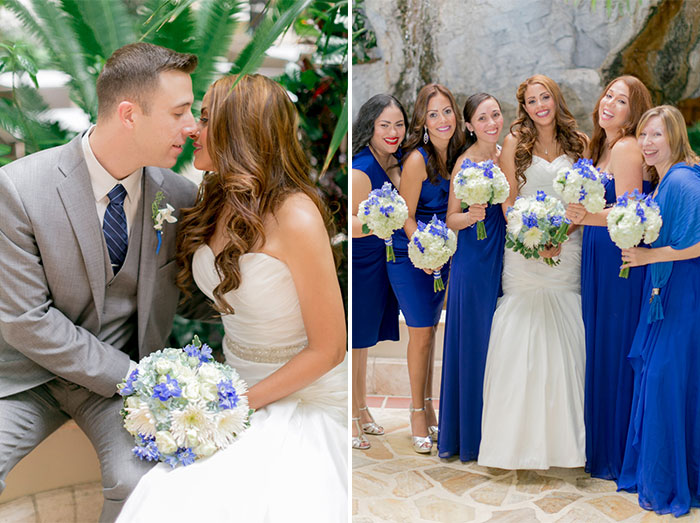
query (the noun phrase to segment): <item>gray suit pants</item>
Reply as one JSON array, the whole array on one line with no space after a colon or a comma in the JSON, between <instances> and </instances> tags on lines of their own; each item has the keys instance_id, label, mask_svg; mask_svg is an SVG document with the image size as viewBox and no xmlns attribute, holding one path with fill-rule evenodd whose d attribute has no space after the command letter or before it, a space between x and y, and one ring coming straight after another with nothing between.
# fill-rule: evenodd
<instances>
[{"instance_id":1,"label":"gray suit pants","mask_svg":"<svg viewBox=\"0 0 700 523\"><path fill-rule=\"evenodd\" d=\"M17 463L43 440L71 417L86 434L96 451L100 462L104 499L103 511L100 518L100 522L111 522L116 519L125 501L142 476L153 466L136 458L131 452L135 442L122 425L122 419L119 413L123 403L120 396L106 398L61 378L57 378L34 388L0 399L0 493L5 489L5 477Z\"/></svg>"}]
</instances>

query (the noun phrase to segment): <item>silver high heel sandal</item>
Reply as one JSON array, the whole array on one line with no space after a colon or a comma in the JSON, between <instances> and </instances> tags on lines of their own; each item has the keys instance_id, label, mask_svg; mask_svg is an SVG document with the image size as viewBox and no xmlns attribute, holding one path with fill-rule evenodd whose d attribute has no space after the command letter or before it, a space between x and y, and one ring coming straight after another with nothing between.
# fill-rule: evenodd
<instances>
[{"instance_id":1,"label":"silver high heel sandal","mask_svg":"<svg viewBox=\"0 0 700 523\"><path fill-rule=\"evenodd\" d=\"M433 442L437 442L438 438L439 429L437 425L430 425L432 426L428 426L428 432L430 437ZM432 404L432 398L425 398L425 401L430 401Z\"/></svg>"},{"instance_id":2,"label":"silver high heel sandal","mask_svg":"<svg viewBox=\"0 0 700 523\"><path fill-rule=\"evenodd\" d=\"M431 452L433 444L430 435L424 437L412 435L412 446L414 451L421 454L428 454ZM409 412L411 413L425 411L425 407L420 408L416 409L409 405ZM409 419L412 431L411 417L409 414Z\"/></svg>"},{"instance_id":3,"label":"silver high heel sandal","mask_svg":"<svg viewBox=\"0 0 700 523\"><path fill-rule=\"evenodd\" d=\"M376 435L383 435L385 432L383 427L378 425L369 411L367 406L359 407L358 410L362 411L366 411L371 420L370 422L361 424L362 430L365 434Z\"/></svg>"},{"instance_id":4,"label":"silver high heel sandal","mask_svg":"<svg viewBox=\"0 0 700 523\"><path fill-rule=\"evenodd\" d=\"M356 418L350 418L355 425L359 436L352 436L352 448L355 449L365 450L370 449L371 445L368 439L364 435L360 427L360 417Z\"/></svg>"}]
</instances>

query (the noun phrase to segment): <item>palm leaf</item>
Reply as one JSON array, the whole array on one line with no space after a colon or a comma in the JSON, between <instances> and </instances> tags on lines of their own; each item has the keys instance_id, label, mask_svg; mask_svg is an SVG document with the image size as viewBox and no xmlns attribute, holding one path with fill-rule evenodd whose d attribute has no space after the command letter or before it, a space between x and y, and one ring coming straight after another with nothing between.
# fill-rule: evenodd
<instances>
[{"instance_id":1,"label":"palm leaf","mask_svg":"<svg viewBox=\"0 0 700 523\"><path fill-rule=\"evenodd\" d=\"M86 22L83 17L79 6L76 0L61 0L61 8L67 14L69 22L73 29L81 46L87 55L96 56L104 56L105 51L98 41L92 28Z\"/></svg>"},{"instance_id":2,"label":"palm leaf","mask_svg":"<svg viewBox=\"0 0 700 523\"><path fill-rule=\"evenodd\" d=\"M347 99L344 104L338 121L335 128L324 163L321 174L321 177L326 172L332 159L346 135L348 128L348 112Z\"/></svg>"},{"instance_id":3,"label":"palm leaf","mask_svg":"<svg viewBox=\"0 0 700 523\"><path fill-rule=\"evenodd\" d=\"M252 39L239 55L231 68L230 73L242 75L255 71L263 62L265 52L273 45L277 38L287 30L306 7L310 4L312 0L298 0L292 1L279 2L277 13L274 13L268 17L258 26Z\"/></svg>"},{"instance_id":4,"label":"palm leaf","mask_svg":"<svg viewBox=\"0 0 700 523\"><path fill-rule=\"evenodd\" d=\"M188 9L197 0L182 0L177 2L173 5L170 0L162 0L149 17L143 24L142 29L143 33L138 41L149 41L148 39L153 32L159 30L172 19L177 17Z\"/></svg>"},{"instance_id":5,"label":"palm leaf","mask_svg":"<svg viewBox=\"0 0 700 523\"><path fill-rule=\"evenodd\" d=\"M183 53L193 53L195 44L194 30L195 25L191 7L187 6L178 16L171 18L156 31L150 32L144 40L150 43L168 48ZM161 6L162 0L147 0L146 4L142 7L148 18L153 15Z\"/></svg>"},{"instance_id":6,"label":"palm leaf","mask_svg":"<svg viewBox=\"0 0 700 523\"><path fill-rule=\"evenodd\" d=\"M199 100L204 94L216 75L216 61L226 56L229 48L238 22L235 15L241 11L242 3L236 0L207 0L200 5L197 21L197 26L195 34L195 42L198 46L196 52L199 59L199 64L193 75L193 88L195 99Z\"/></svg>"},{"instance_id":7,"label":"palm leaf","mask_svg":"<svg viewBox=\"0 0 700 523\"><path fill-rule=\"evenodd\" d=\"M79 12L86 25L90 27L98 42L102 51L101 56L106 59L117 49L136 40L133 20L123 1L107 0L75 0L79 8Z\"/></svg>"}]
</instances>

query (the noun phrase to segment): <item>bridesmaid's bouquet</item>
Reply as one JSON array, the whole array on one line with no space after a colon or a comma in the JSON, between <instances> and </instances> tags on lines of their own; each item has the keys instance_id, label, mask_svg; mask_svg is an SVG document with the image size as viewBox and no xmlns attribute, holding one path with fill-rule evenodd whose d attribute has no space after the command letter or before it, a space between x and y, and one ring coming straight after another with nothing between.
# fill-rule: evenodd
<instances>
[{"instance_id":1,"label":"bridesmaid's bouquet","mask_svg":"<svg viewBox=\"0 0 700 523\"><path fill-rule=\"evenodd\" d=\"M405 201L398 192L389 182L385 182L381 189L372 190L367 199L360 203L357 216L362 224L362 233L367 234L371 233L384 240L386 247L386 261L395 261L393 248L392 235L395 230L402 228L408 216L408 209Z\"/></svg>"},{"instance_id":2,"label":"bridesmaid's bouquet","mask_svg":"<svg viewBox=\"0 0 700 523\"><path fill-rule=\"evenodd\" d=\"M137 368L117 388L120 395L124 397L124 407L121 412L126 430L135 438L134 454L142 460L165 462L172 467L191 464L197 459L208 456L226 447L249 426L249 418L252 413L248 406L247 385L230 366L213 361L210 348L195 336L193 342L182 349L168 348L157 351L140 361Z\"/></svg>"},{"instance_id":3,"label":"bridesmaid's bouquet","mask_svg":"<svg viewBox=\"0 0 700 523\"><path fill-rule=\"evenodd\" d=\"M461 206L465 208L473 204L496 204L503 203L509 195L510 186L504 174L496 164L491 160L476 163L466 158L461 166L461 170L456 174L453 183L455 196L462 201ZM481 240L487 237L484 223L480 219L477 223L477 239Z\"/></svg>"},{"instance_id":4,"label":"bridesmaid's bouquet","mask_svg":"<svg viewBox=\"0 0 700 523\"><path fill-rule=\"evenodd\" d=\"M556 198L547 195L542 191L538 191L535 197L518 197L513 206L508 208L506 215L507 219L506 234L506 247L520 253L526 258L540 259L539 251L549 247L557 246L568 239L567 233L569 221L565 217L565 209L561 201ZM551 266L558 265L559 261L551 258L543 258L546 263Z\"/></svg>"},{"instance_id":5,"label":"bridesmaid's bouquet","mask_svg":"<svg viewBox=\"0 0 700 523\"><path fill-rule=\"evenodd\" d=\"M573 203L580 203L589 212L594 214L602 211L605 207L605 188L602 181L605 175L592 165L592 160L581 158L568 170L561 170L556 176L553 183L554 190L561 195L563 201L568 204Z\"/></svg>"},{"instance_id":6,"label":"bridesmaid's bouquet","mask_svg":"<svg viewBox=\"0 0 700 523\"><path fill-rule=\"evenodd\" d=\"M646 244L651 244L658 238L662 222L659 206L650 195L645 196L636 189L631 193L626 192L618 198L616 203L607 216L607 226L612 241L621 249L627 249L639 245L643 239ZM623 267L618 275L622 278L629 278L629 267Z\"/></svg>"},{"instance_id":7,"label":"bridesmaid's bouquet","mask_svg":"<svg viewBox=\"0 0 700 523\"><path fill-rule=\"evenodd\" d=\"M456 251L457 243L457 238L454 232L448 228L445 224L434 215L431 221L427 224L420 221L417 222L418 227L411 237L408 247L408 255L414 266L420 269L433 270L434 284L434 293L445 289L439 269L445 264Z\"/></svg>"}]
</instances>

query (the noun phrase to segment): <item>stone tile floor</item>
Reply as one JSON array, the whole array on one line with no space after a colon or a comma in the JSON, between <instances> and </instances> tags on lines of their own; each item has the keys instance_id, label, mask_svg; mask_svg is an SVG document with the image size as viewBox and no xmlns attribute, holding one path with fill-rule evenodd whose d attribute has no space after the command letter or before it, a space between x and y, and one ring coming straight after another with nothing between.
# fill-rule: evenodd
<instances>
[{"instance_id":1,"label":"stone tile floor","mask_svg":"<svg viewBox=\"0 0 700 523\"><path fill-rule=\"evenodd\" d=\"M102 508L103 501L102 490L100 482L92 482L43 492L17 499L0 505L0 522L5 523L92 523L97 522Z\"/></svg>"},{"instance_id":2,"label":"stone tile floor","mask_svg":"<svg viewBox=\"0 0 700 523\"><path fill-rule=\"evenodd\" d=\"M437 457L435 448L430 456L415 454L410 445L407 398L367 398L375 418L385 429L385 436L368 436L373 447L367 451L352 450L352 523L395 522L482 522L489 521L509 523L548 522L608 522L643 523L676 520L671 515L661 516L641 509L634 494L616 492L615 482L591 478L582 468L572 469L553 468L547 471L511 471L481 467L476 462L462 463L457 458L446 460ZM700 509L694 509L690 514L678 519L679 523L700 522Z\"/></svg>"}]
</instances>

